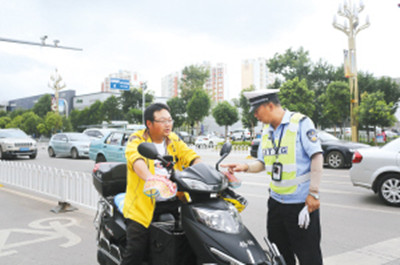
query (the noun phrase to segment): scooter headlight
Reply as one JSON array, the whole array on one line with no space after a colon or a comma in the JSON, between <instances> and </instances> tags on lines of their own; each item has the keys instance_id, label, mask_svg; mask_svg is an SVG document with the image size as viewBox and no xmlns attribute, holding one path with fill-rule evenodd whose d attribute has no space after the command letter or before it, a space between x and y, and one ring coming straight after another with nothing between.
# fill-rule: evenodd
<instances>
[{"instance_id":1,"label":"scooter headlight","mask_svg":"<svg viewBox=\"0 0 400 265\"><path fill-rule=\"evenodd\" d=\"M242 223L241 218L238 212L234 206L228 205L228 210L216 210L199 207L194 207L193 209L195 213L198 220L202 223L215 230L232 234L236 234L240 232L242 228Z\"/></svg>"}]
</instances>

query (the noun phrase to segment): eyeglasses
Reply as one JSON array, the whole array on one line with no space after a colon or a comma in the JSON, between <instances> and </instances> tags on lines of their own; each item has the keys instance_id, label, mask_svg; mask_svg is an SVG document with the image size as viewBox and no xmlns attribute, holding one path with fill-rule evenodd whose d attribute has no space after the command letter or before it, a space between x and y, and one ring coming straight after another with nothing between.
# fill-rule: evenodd
<instances>
[{"instance_id":1,"label":"eyeglasses","mask_svg":"<svg viewBox=\"0 0 400 265\"><path fill-rule=\"evenodd\" d=\"M175 122L171 119L172 120L154 120L154 122L157 122L163 124L163 125L172 124Z\"/></svg>"}]
</instances>

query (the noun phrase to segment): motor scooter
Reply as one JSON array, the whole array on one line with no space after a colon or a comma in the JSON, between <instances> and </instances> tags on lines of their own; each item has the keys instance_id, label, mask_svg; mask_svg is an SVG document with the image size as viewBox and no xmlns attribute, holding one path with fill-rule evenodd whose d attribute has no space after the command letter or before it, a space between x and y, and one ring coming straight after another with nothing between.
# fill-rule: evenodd
<instances>
[{"instance_id":1,"label":"motor scooter","mask_svg":"<svg viewBox=\"0 0 400 265\"><path fill-rule=\"evenodd\" d=\"M242 222L240 215L235 205L244 208L247 202L244 198L234 192L229 186L229 182L226 176L218 170L220 162L227 157L231 149L231 143L224 143L220 153L221 157L214 168L203 163L199 163L180 171L174 171L172 157L159 155L155 146L151 143L143 143L138 146L139 153L148 159L159 159L171 174L170 179L177 184L177 190L184 193L186 199L181 203L178 220L169 214L162 215L150 225L150 242L149 251L144 264L153 265L272 265L287 265L276 246L265 237L266 249L263 249L251 233ZM124 250L126 229L125 220L114 199L118 193L124 192L126 187L126 163L98 163L93 170L93 182L100 195L97 213L94 221L97 232L97 259L100 264L109 265L119 264Z\"/></svg>"}]
</instances>

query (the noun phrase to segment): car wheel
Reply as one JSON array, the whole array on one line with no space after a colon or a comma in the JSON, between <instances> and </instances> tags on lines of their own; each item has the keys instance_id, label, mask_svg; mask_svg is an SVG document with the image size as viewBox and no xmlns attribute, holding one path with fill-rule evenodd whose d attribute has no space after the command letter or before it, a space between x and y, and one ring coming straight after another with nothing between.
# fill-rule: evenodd
<instances>
[{"instance_id":1,"label":"car wheel","mask_svg":"<svg viewBox=\"0 0 400 265\"><path fill-rule=\"evenodd\" d=\"M74 159L78 159L79 158L79 154L76 148L72 148L71 151L71 157Z\"/></svg>"},{"instance_id":2,"label":"car wheel","mask_svg":"<svg viewBox=\"0 0 400 265\"><path fill-rule=\"evenodd\" d=\"M95 162L98 163L102 162L106 162L106 157L105 159L104 155L100 154L98 155L97 156Z\"/></svg>"},{"instance_id":3,"label":"car wheel","mask_svg":"<svg viewBox=\"0 0 400 265\"><path fill-rule=\"evenodd\" d=\"M379 196L387 205L396 206L400 206L400 176L398 175L393 174L389 174L385 176L380 180L380 181L378 189Z\"/></svg>"},{"instance_id":4,"label":"car wheel","mask_svg":"<svg viewBox=\"0 0 400 265\"><path fill-rule=\"evenodd\" d=\"M344 157L342 153L338 151L332 151L327 154L327 160L326 158L329 167L334 168L342 168L344 165Z\"/></svg>"},{"instance_id":5,"label":"car wheel","mask_svg":"<svg viewBox=\"0 0 400 265\"><path fill-rule=\"evenodd\" d=\"M214 147L214 143L212 142L209 143L209 148L213 148Z\"/></svg>"},{"instance_id":6,"label":"car wheel","mask_svg":"<svg viewBox=\"0 0 400 265\"><path fill-rule=\"evenodd\" d=\"M37 157L37 153L33 153L35 154L29 155L30 160L31 159L35 159Z\"/></svg>"},{"instance_id":7,"label":"car wheel","mask_svg":"<svg viewBox=\"0 0 400 265\"><path fill-rule=\"evenodd\" d=\"M56 156L53 148L51 147L48 148L48 153L49 157L55 157Z\"/></svg>"}]
</instances>

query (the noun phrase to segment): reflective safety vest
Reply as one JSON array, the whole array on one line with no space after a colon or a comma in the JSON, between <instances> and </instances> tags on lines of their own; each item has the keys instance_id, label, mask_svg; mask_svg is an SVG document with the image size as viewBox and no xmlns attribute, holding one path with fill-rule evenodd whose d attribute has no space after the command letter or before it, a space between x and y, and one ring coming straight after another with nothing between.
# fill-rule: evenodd
<instances>
[{"instance_id":1,"label":"reflective safety vest","mask_svg":"<svg viewBox=\"0 0 400 265\"><path fill-rule=\"evenodd\" d=\"M269 187L275 192L279 194L291 194L295 192L299 184L309 179L309 174L304 175L296 178L297 167L296 164L296 141L299 123L306 116L300 113L294 113L290 118L289 124L286 124L287 128L282 137L278 152L278 156L277 157L275 148L277 148L279 144L279 136L275 135L274 139L269 139L271 138L269 134L264 134L262 140L262 148L266 170L268 175L272 176L272 166L274 162L279 162L283 165L282 170L282 176L281 181L276 181L272 180ZM264 127L265 132L268 132L269 124ZM271 143L275 139L275 146ZM281 130L285 130L284 126Z\"/></svg>"}]
</instances>

